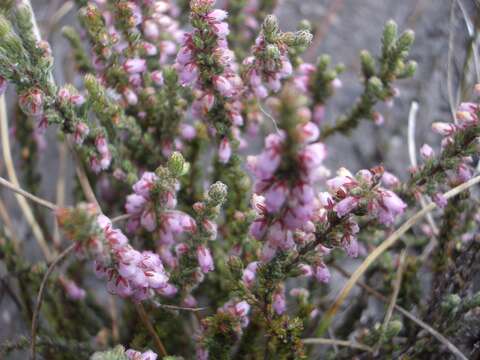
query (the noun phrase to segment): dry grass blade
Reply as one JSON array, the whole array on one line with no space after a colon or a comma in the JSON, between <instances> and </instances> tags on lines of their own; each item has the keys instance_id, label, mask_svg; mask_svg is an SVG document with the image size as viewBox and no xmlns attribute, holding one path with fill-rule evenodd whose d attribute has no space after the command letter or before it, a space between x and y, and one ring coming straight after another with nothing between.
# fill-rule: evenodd
<instances>
[{"instance_id":1,"label":"dry grass blade","mask_svg":"<svg viewBox=\"0 0 480 360\"><path fill-rule=\"evenodd\" d=\"M368 352L373 352L372 348L366 345L357 343L355 342L342 340L323 338L306 338L301 340L304 344L319 345L330 345L334 346L334 345L353 348L356 349Z\"/></svg>"},{"instance_id":2,"label":"dry grass blade","mask_svg":"<svg viewBox=\"0 0 480 360\"><path fill-rule=\"evenodd\" d=\"M319 335L323 334L330 324L332 319L335 315L340 307L346 299L357 282L366 271L378 258L382 254L389 248L398 241L400 237L429 212L436 208L436 203L430 203L423 209L418 212L405 222L380 245L372 251L352 275L343 288L334 303L327 312L322 320L319 330ZM476 176L468 181L452 189L444 194L445 198L449 199L455 196L480 182L480 176ZM464 356L456 347L447 340L448 344L447 345L451 351L461 358L460 354Z\"/></svg>"},{"instance_id":3,"label":"dry grass blade","mask_svg":"<svg viewBox=\"0 0 480 360\"><path fill-rule=\"evenodd\" d=\"M57 205L54 204L48 201L34 195L24 190L3 178L1 176L0 179L0 185L5 187L22 196L23 197L33 201L34 202L51 210L54 211L57 209Z\"/></svg>"},{"instance_id":4,"label":"dry grass blade","mask_svg":"<svg viewBox=\"0 0 480 360\"><path fill-rule=\"evenodd\" d=\"M8 130L8 122L5 98L5 94L0 97L0 131L3 155L8 176L11 181L16 188L20 189L18 178L14 166L11 154ZM52 257L52 254L49 248L43 233L38 223L35 218L31 208L23 196L19 195L16 195L16 199L27 221L32 229L35 238L45 258L49 261Z\"/></svg>"}]
</instances>

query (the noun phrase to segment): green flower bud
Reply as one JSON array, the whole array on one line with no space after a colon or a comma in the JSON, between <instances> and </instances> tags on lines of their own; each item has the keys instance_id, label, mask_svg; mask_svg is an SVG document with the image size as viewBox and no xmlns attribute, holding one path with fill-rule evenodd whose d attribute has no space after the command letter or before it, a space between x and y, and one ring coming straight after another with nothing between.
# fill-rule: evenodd
<instances>
[{"instance_id":1,"label":"green flower bud","mask_svg":"<svg viewBox=\"0 0 480 360\"><path fill-rule=\"evenodd\" d=\"M169 159L167 165L170 172L172 176L177 177L183 175L184 171L185 161L181 153L177 152L173 152L173 153Z\"/></svg>"},{"instance_id":2,"label":"green flower bud","mask_svg":"<svg viewBox=\"0 0 480 360\"><path fill-rule=\"evenodd\" d=\"M219 181L217 181L217 182L211 185L208 192L208 195L211 200L215 205L219 205L223 203L226 199L227 195L227 190L228 190L227 186L223 183Z\"/></svg>"},{"instance_id":3,"label":"green flower bud","mask_svg":"<svg viewBox=\"0 0 480 360\"><path fill-rule=\"evenodd\" d=\"M281 34L280 40L288 46L292 46L294 45L296 40L296 36L294 33L290 32L286 32Z\"/></svg>"},{"instance_id":4,"label":"green flower bud","mask_svg":"<svg viewBox=\"0 0 480 360\"><path fill-rule=\"evenodd\" d=\"M326 54L324 54L319 57L318 62L317 68L321 71L325 71L330 64L331 63L331 59L330 55Z\"/></svg>"},{"instance_id":5,"label":"green flower bud","mask_svg":"<svg viewBox=\"0 0 480 360\"><path fill-rule=\"evenodd\" d=\"M299 31L303 30L311 32L312 28L310 21L304 19L300 21L297 28L298 28Z\"/></svg>"},{"instance_id":6,"label":"green flower bud","mask_svg":"<svg viewBox=\"0 0 480 360\"><path fill-rule=\"evenodd\" d=\"M417 68L417 64L416 62L412 60L413 61L408 61L404 66L402 70L398 75L399 78L408 78L413 77L415 73Z\"/></svg>"},{"instance_id":7,"label":"green flower bud","mask_svg":"<svg viewBox=\"0 0 480 360\"><path fill-rule=\"evenodd\" d=\"M120 344L113 349L105 351L100 352L96 352L92 355L90 359L93 360L128 360L128 358L125 354L125 349Z\"/></svg>"},{"instance_id":8,"label":"green flower bud","mask_svg":"<svg viewBox=\"0 0 480 360\"><path fill-rule=\"evenodd\" d=\"M384 50L384 53L389 51L395 44L395 43L397 36L397 25L394 20L389 20L386 24L384 28L382 41Z\"/></svg>"},{"instance_id":9,"label":"green flower bud","mask_svg":"<svg viewBox=\"0 0 480 360\"><path fill-rule=\"evenodd\" d=\"M262 28L265 34L265 35L269 36L277 33L279 29L277 17L273 15L267 15L264 20L263 25L262 23Z\"/></svg>"},{"instance_id":10,"label":"green flower bud","mask_svg":"<svg viewBox=\"0 0 480 360\"><path fill-rule=\"evenodd\" d=\"M378 77L374 76L370 78L369 78L367 87L369 92L373 93L376 96L380 98L383 96L383 90L384 90L382 82Z\"/></svg>"},{"instance_id":11,"label":"green flower bud","mask_svg":"<svg viewBox=\"0 0 480 360\"><path fill-rule=\"evenodd\" d=\"M461 297L457 294L448 294L442 302L441 305L442 310L446 313L449 313L453 311L456 311L461 302Z\"/></svg>"},{"instance_id":12,"label":"green flower bud","mask_svg":"<svg viewBox=\"0 0 480 360\"><path fill-rule=\"evenodd\" d=\"M385 337L386 339L390 339L398 335L401 331L403 327L403 326L402 322L398 320L394 320L389 322L385 330Z\"/></svg>"},{"instance_id":13,"label":"green flower bud","mask_svg":"<svg viewBox=\"0 0 480 360\"><path fill-rule=\"evenodd\" d=\"M397 41L396 48L398 52L408 51L412 44L413 44L415 36L413 31L411 30L406 30L400 37Z\"/></svg>"},{"instance_id":14,"label":"green flower bud","mask_svg":"<svg viewBox=\"0 0 480 360\"><path fill-rule=\"evenodd\" d=\"M309 31L303 30L295 33L295 45L300 46L305 46L303 47L309 46L313 38L313 36Z\"/></svg>"},{"instance_id":15,"label":"green flower bud","mask_svg":"<svg viewBox=\"0 0 480 360\"><path fill-rule=\"evenodd\" d=\"M362 69L362 72L365 78L368 78L372 77L375 73L375 63L374 59L370 53L366 50L362 50L360 53L360 57Z\"/></svg>"},{"instance_id":16,"label":"green flower bud","mask_svg":"<svg viewBox=\"0 0 480 360\"><path fill-rule=\"evenodd\" d=\"M280 58L280 52L277 46L273 44L268 44L266 47L266 55L269 60L276 60Z\"/></svg>"}]
</instances>

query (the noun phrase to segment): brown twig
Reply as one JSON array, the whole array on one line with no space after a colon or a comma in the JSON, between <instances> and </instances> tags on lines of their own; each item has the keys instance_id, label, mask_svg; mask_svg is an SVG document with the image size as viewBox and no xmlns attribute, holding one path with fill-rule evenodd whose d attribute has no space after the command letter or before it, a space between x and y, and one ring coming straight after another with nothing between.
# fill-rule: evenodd
<instances>
[{"instance_id":1,"label":"brown twig","mask_svg":"<svg viewBox=\"0 0 480 360\"><path fill-rule=\"evenodd\" d=\"M75 249L76 243L73 243L61 253L56 257L47 270L42 280L37 297L35 306L32 318L31 335L31 360L35 360L36 354L36 336L38 324L38 319L47 282L49 277L57 265L67 256Z\"/></svg>"},{"instance_id":2,"label":"brown twig","mask_svg":"<svg viewBox=\"0 0 480 360\"><path fill-rule=\"evenodd\" d=\"M1 177L0 178L0 185L5 187L22 196L28 199L33 201L38 204L47 208L53 211L57 210L58 206L48 201L34 195L24 190L12 183Z\"/></svg>"},{"instance_id":3,"label":"brown twig","mask_svg":"<svg viewBox=\"0 0 480 360\"><path fill-rule=\"evenodd\" d=\"M165 348L161 340L150 321L142 304L140 303L136 303L135 307L139 315L142 322L152 337L154 341L155 346L157 350L162 357L168 356Z\"/></svg>"}]
</instances>

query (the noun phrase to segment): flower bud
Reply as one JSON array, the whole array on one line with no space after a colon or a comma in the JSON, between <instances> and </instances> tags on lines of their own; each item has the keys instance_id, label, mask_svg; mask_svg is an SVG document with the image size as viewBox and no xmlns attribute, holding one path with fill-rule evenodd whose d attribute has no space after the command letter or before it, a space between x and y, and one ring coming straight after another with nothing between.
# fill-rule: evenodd
<instances>
[{"instance_id":1,"label":"flower bud","mask_svg":"<svg viewBox=\"0 0 480 360\"><path fill-rule=\"evenodd\" d=\"M264 20L262 27L263 31L267 34L273 34L277 33L279 29L277 17L273 15L267 15Z\"/></svg>"},{"instance_id":2,"label":"flower bud","mask_svg":"<svg viewBox=\"0 0 480 360\"><path fill-rule=\"evenodd\" d=\"M432 148L427 144L424 144L420 149L420 155L421 155L423 159L427 160L432 158L434 156L434 152Z\"/></svg>"},{"instance_id":3,"label":"flower bud","mask_svg":"<svg viewBox=\"0 0 480 360\"><path fill-rule=\"evenodd\" d=\"M40 116L43 112L44 97L44 93L38 88L32 88L28 90L19 95L19 105L21 109L26 115L31 116Z\"/></svg>"},{"instance_id":4,"label":"flower bud","mask_svg":"<svg viewBox=\"0 0 480 360\"><path fill-rule=\"evenodd\" d=\"M218 205L222 204L225 200L227 196L227 190L228 190L227 186L223 183L219 181L218 181L213 184L209 187L208 195L212 202L213 202L217 205Z\"/></svg>"},{"instance_id":5,"label":"flower bud","mask_svg":"<svg viewBox=\"0 0 480 360\"><path fill-rule=\"evenodd\" d=\"M185 161L181 153L177 152L173 152L168 161L167 167L170 172L174 177L178 177L184 174L185 166Z\"/></svg>"}]
</instances>

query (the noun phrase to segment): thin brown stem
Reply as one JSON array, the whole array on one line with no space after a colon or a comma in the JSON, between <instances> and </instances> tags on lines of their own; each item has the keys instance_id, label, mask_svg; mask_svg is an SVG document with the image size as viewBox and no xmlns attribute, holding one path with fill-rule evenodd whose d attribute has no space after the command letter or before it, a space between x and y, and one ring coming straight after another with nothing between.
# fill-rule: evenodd
<instances>
[{"instance_id":1,"label":"thin brown stem","mask_svg":"<svg viewBox=\"0 0 480 360\"><path fill-rule=\"evenodd\" d=\"M140 303L136 303L135 307L139 315L142 322L152 337L154 341L155 346L157 350L162 357L168 356L165 348L161 340L150 321L146 312L142 304Z\"/></svg>"},{"instance_id":2,"label":"thin brown stem","mask_svg":"<svg viewBox=\"0 0 480 360\"><path fill-rule=\"evenodd\" d=\"M75 249L76 243L73 243L61 253L56 257L47 270L42 280L37 297L35 306L32 318L31 333L31 348L30 346L31 354L31 360L35 360L36 354L36 336L38 324L38 319L40 311L47 282L49 277L54 270L57 265Z\"/></svg>"}]
</instances>

